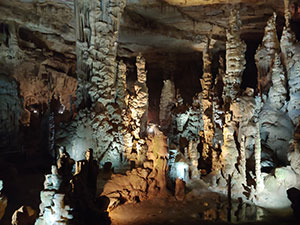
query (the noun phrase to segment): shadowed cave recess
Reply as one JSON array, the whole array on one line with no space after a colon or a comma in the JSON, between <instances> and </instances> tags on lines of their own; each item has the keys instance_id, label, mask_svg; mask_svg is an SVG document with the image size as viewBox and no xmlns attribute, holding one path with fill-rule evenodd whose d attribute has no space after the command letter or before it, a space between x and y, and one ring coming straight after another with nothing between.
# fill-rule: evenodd
<instances>
[{"instance_id":1,"label":"shadowed cave recess","mask_svg":"<svg viewBox=\"0 0 300 225\"><path fill-rule=\"evenodd\" d=\"M55 225L60 224L91 225L212 224L299 224L300 202L300 0L293 0L150 0L0 0L0 225Z\"/></svg>"}]
</instances>

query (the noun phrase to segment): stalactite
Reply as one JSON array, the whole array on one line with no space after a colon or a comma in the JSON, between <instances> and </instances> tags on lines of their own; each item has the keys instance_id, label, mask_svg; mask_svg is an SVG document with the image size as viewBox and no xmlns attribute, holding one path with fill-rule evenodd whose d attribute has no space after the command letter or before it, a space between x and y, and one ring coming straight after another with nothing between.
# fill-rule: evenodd
<instances>
[{"instance_id":1,"label":"stalactite","mask_svg":"<svg viewBox=\"0 0 300 225\"><path fill-rule=\"evenodd\" d=\"M235 10L232 10L229 19L229 28L226 33L227 38L226 45L226 71L225 75L223 79L224 86L223 93L223 99L226 107L231 100L235 99L240 91L240 85L242 81L242 76L246 61L244 56L246 49L246 45L240 38L240 32L241 22L239 12Z\"/></svg>"},{"instance_id":2,"label":"stalactite","mask_svg":"<svg viewBox=\"0 0 300 225\"><path fill-rule=\"evenodd\" d=\"M276 52L273 66L271 70L272 78L272 85L270 89L268 94L271 105L276 109L285 112L285 108L282 107L284 107L286 103L287 93L287 83L284 70L281 61L280 57Z\"/></svg>"},{"instance_id":3,"label":"stalactite","mask_svg":"<svg viewBox=\"0 0 300 225\"><path fill-rule=\"evenodd\" d=\"M167 130L169 127L171 123L171 110L174 106L176 102L175 95L175 86L173 81L169 80L164 80L164 84L161 92L160 103L159 108L160 106L159 117L160 125L163 130Z\"/></svg>"},{"instance_id":4,"label":"stalactite","mask_svg":"<svg viewBox=\"0 0 300 225\"><path fill-rule=\"evenodd\" d=\"M271 73L270 73L274 58L276 53L279 53L279 44L277 36L276 25L276 13L274 12L272 17L268 20L267 25L265 28L265 31L262 43L258 48L255 55L255 59L258 72L258 87L261 94L265 94L268 93L271 83Z\"/></svg>"}]
</instances>

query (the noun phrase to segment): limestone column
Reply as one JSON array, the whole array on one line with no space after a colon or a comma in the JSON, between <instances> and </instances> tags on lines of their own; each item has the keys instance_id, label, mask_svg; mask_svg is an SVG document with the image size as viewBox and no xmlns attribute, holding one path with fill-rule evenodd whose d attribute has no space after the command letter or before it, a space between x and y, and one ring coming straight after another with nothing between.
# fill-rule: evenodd
<instances>
[{"instance_id":1,"label":"limestone column","mask_svg":"<svg viewBox=\"0 0 300 225\"><path fill-rule=\"evenodd\" d=\"M85 93L85 98L91 100L91 108L79 111L80 116L76 126L80 130L76 133L83 137L82 140L73 140L74 143L78 142L84 147L95 146L94 152L96 158L100 158L106 161L113 161L113 167L120 164L116 161L120 156L119 150L122 143L121 131L123 126L120 108L124 108L124 104L117 99L118 91L118 64L116 59L118 40L118 34L121 17L127 0L75 0L76 36L77 72L79 82L78 90ZM92 131L92 143L85 143L85 132L80 131L83 128Z\"/></svg>"},{"instance_id":2,"label":"limestone column","mask_svg":"<svg viewBox=\"0 0 300 225\"><path fill-rule=\"evenodd\" d=\"M265 28L264 36L262 42L262 43L258 48L255 55L255 59L258 72L258 86L260 94L267 94L269 90L271 83L271 74L270 72L275 56L276 53L279 53L279 44L277 36L276 23L276 13L273 13L273 16L268 20L267 25Z\"/></svg>"},{"instance_id":3,"label":"limestone column","mask_svg":"<svg viewBox=\"0 0 300 225\"><path fill-rule=\"evenodd\" d=\"M285 112L286 107L284 107L286 103L287 93L287 82L283 66L281 62L280 56L276 53L275 56L273 67L272 66L271 73L272 85L269 91L268 97L272 106L277 110L281 110Z\"/></svg>"},{"instance_id":4,"label":"limestone column","mask_svg":"<svg viewBox=\"0 0 300 225\"><path fill-rule=\"evenodd\" d=\"M257 130L257 134L255 140L255 148L254 152L255 158L255 170L256 188L257 192L259 192L263 190L264 186L263 177L262 179L261 170L261 145L260 130L259 123L257 120L256 126Z\"/></svg>"},{"instance_id":5,"label":"limestone column","mask_svg":"<svg viewBox=\"0 0 300 225\"><path fill-rule=\"evenodd\" d=\"M128 103L128 118L130 118L128 122L128 132L125 136L125 143L127 146L127 151L126 149L128 159L135 162L137 164L142 164L146 157L145 154L145 147L146 143L143 137L146 132L147 121L148 109L148 89L146 83L146 72L145 68L146 62L143 56L140 53L136 58L137 76L137 80L134 85L134 91L133 95L129 96Z\"/></svg>"},{"instance_id":6,"label":"limestone column","mask_svg":"<svg viewBox=\"0 0 300 225\"><path fill-rule=\"evenodd\" d=\"M232 9L229 19L229 28L226 33L227 38L226 45L226 71L225 75L223 79L224 86L223 91L223 98L225 105L225 109L229 103L237 97L240 91L240 87L242 80L242 75L245 68L246 61L245 58L246 44L240 38L240 34L241 20L238 11Z\"/></svg>"},{"instance_id":7,"label":"limestone column","mask_svg":"<svg viewBox=\"0 0 300 225\"><path fill-rule=\"evenodd\" d=\"M169 80L164 80L163 82L164 84L162 90L160 99L160 103L159 108L160 106L159 117L160 125L162 129L163 130L167 130L171 123L171 110L174 105L175 105L176 101L175 86L173 81Z\"/></svg>"},{"instance_id":8,"label":"limestone column","mask_svg":"<svg viewBox=\"0 0 300 225\"><path fill-rule=\"evenodd\" d=\"M205 141L203 144L202 156L205 160L209 155L210 149L214 148L213 147L214 141L214 134L213 113L213 102L212 94L213 94L211 90L213 81L211 80L213 79L211 71L211 57L209 53L209 48L210 42L208 38L206 45L206 47L203 52L203 76L201 80L202 92L202 99L201 99L203 114L202 112L202 117L204 125L204 137Z\"/></svg>"}]
</instances>

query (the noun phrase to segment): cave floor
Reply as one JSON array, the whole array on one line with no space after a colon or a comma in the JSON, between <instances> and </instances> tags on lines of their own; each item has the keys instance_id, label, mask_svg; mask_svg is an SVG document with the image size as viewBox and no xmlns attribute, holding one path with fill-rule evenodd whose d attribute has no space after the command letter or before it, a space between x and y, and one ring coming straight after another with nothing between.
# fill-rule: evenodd
<instances>
[{"instance_id":1,"label":"cave floor","mask_svg":"<svg viewBox=\"0 0 300 225\"><path fill-rule=\"evenodd\" d=\"M181 202L174 199L152 199L137 203L131 203L122 205L111 211L109 214L113 225L179 225L190 224L188 225L199 224L229 224L227 218L228 218L227 201L225 197L221 197L216 193L208 192L198 196L187 196L185 200ZM242 208L247 209L243 211L239 207L237 202L233 204L233 208L231 211L231 219L232 223L247 224L254 224L273 225L275 224L286 225L290 224L295 225L299 225L299 222L295 220L293 216L283 216L276 212L272 212L253 206L248 205Z\"/></svg>"}]
</instances>

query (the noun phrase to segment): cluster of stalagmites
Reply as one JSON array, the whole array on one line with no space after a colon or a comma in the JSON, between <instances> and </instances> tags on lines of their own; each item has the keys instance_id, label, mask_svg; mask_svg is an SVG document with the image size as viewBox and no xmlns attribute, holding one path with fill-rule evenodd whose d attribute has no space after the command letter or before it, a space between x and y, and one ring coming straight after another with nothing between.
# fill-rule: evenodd
<instances>
[{"instance_id":1,"label":"cluster of stalagmites","mask_svg":"<svg viewBox=\"0 0 300 225\"><path fill-rule=\"evenodd\" d=\"M200 179L204 175L210 172L209 176L212 187L222 192L253 201L258 204L266 200L259 197L258 193L268 193L274 182L285 183L284 187L289 188L295 185L295 180L299 179L299 157L297 137L293 143L294 147L287 158L287 151L300 115L300 88L300 75L299 53L296 47L296 43L287 19L281 40L278 41L276 27L276 13L268 20L263 40L255 55L258 72L258 93L252 88L241 89L242 77L245 66L245 54L246 46L240 37L241 22L238 11L232 10L229 19L226 46L226 72L224 72L224 58L220 55L219 72L215 77L212 73L212 48L209 39L203 52L203 76L201 80L202 92L196 94L191 105L184 103L172 79L164 81L160 99L159 124L164 134L154 125L149 124L147 130L148 94L146 79L145 60L140 54L136 58L137 78L130 91L126 84L126 63L116 60L116 43L120 16L124 7L124 1L119 6L104 0L101 5L95 1L81 1L76 1L78 71L80 77L79 90L84 101L91 101L90 107L80 110L71 125L65 127L66 131L58 135L65 146L70 146L69 151L76 160L82 159L82 149L89 147L95 148L95 156L103 166L108 160L116 170L124 170L131 166L132 170L127 171L125 175L114 174L104 187L102 195L109 197L111 209L124 202L136 202L159 195L168 196L166 176L170 175L172 182L176 184L175 193L177 199L183 199L184 182ZM285 164L290 161L291 166L275 169L275 175L262 173L262 169L276 168L277 165L273 157ZM199 161L211 166L199 170ZM248 188L250 179L256 183ZM169 138L167 147L166 134Z\"/></svg>"},{"instance_id":2,"label":"cluster of stalagmites","mask_svg":"<svg viewBox=\"0 0 300 225\"><path fill-rule=\"evenodd\" d=\"M147 144L148 148L147 153L147 158L144 163L143 168L137 168L126 172L127 175L113 174L110 180L105 184L104 189L101 195L109 197L110 201L109 208L113 208L119 205L122 201L129 202L138 202L146 199L158 197L165 197L169 195L166 184L166 176L168 167L167 162L168 157L167 140L165 135L155 126L153 125L151 133L147 139Z\"/></svg>"},{"instance_id":3,"label":"cluster of stalagmites","mask_svg":"<svg viewBox=\"0 0 300 225\"><path fill-rule=\"evenodd\" d=\"M108 201L104 198L95 197L97 185L97 177L99 169L97 163L93 158L93 150L89 148L86 152L85 160L75 161L71 158L64 148L61 148L59 158L57 162L57 166L53 165L51 169L51 174L45 175L44 190L42 190L40 194L41 200L39 216L34 224L38 225L71 224L92 224L97 221L101 221L102 224L107 224L109 220L105 211L108 205ZM13 221L20 221L16 224L22 224L20 220L22 216L17 214L18 210L13 217ZM75 172L72 170L75 163Z\"/></svg>"},{"instance_id":4,"label":"cluster of stalagmites","mask_svg":"<svg viewBox=\"0 0 300 225\"><path fill-rule=\"evenodd\" d=\"M79 111L77 116L73 122L69 125L62 125L61 132L56 135L61 145L70 146L70 154L77 160L81 159L83 155L81 150L90 147L95 148L95 158L100 159L102 166L106 161L111 161L115 170L123 170L127 168L129 164L142 165L145 158L145 149L146 143L143 138L146 132L146 125L148 109L148 90L146 84L146 80L145 59L139 54L136 58L137 80L133 86L133 90L127 91L126 78L126 64L116 59L118 30L121 17L125 4L123 0L113 3L109 1L88 1L79 0L75 2L75 9L77 29L77 71L80 80L78 90L78 95L81 96L82 102L91 102L91 108L87 107Z\"/></svg>"}]
</instances>

